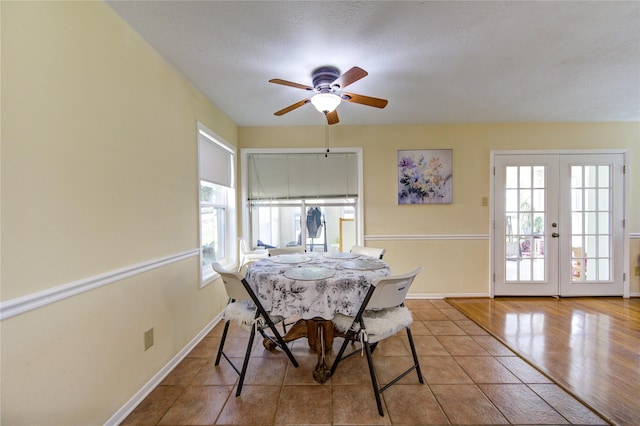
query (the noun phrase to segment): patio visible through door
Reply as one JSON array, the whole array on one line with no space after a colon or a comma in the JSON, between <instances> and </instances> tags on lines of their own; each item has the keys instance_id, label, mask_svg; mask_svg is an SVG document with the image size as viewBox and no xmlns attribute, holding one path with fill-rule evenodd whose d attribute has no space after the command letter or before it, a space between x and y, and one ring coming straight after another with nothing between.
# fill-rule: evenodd
<instances>
[{"instance_id":1,"label":"patio visible through door","mask_svg":"<svg viewBox=\"0 0 640 426\"><path fill-rule=\"evenodd\" d=\"M494 158L494 212L493 249L494 295L549 296L622 296L624 291L623 269L624 154L496 154Z\"/></svg>"}]
</instances>

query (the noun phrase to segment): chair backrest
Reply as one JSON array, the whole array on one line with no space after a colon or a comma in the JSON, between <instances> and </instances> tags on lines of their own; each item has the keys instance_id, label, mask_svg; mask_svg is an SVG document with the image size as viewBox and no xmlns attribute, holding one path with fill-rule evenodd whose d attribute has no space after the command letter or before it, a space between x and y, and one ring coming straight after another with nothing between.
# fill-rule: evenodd
<instances>
[{"instance_id":1,"label":"chair backrest","mask_svg":"<svg viewBox=\"0 0 640 426\"><path fill-rule=\"evenodd\" d=\"M247 252L247 247L246 242L243 237L239 239L240 253L242 254L246 254Z\"/></svg>"},{"instance_id":2,"label":"chair backrest","mask_svg":"<svg viewBox=\"0 0 640 426\"><path fill-rule=\"evenodd\" d=\"M227 270L217 262L213 262L212 265L213 270L221 276L226 290L227 295L230 299L239 300L252 300L251 296L247 291L243 283L243 276L239 273Z\"/></svg>"},{"instance_id":3,"label":"chair backrest","mask_svg":"<svg viewBox=\"0 0 640 426\"><path fill-rule=\"evenodd\" d=\"M248 247L246 240L244 238L240 238L240 251L242 255L246 254L251 253L252 250Z\"/></svg>"},{"instance_id":4,"label":"chair backrest","mask_svg":"<svg viewBox=\"0 0 640 426\"><path fill-rule=\"evenodd\" d=\"M382 248L378 248L355 245L351 248L350 253L355 254L363 255L377 258L382 259L386 249Z\"/></svg>"},{"instance_id":5,"label":"chair backrest","mask_svg":"<svg viewBox=\"0 0 640 426\"><path fill-rule=\"evenodd\" d=\"M284 254L291 254L302 253L306 252L304 246L290 246L292 247L278 248L272 248L268 249L269 255L270 256L274 256Z\"/></svg>"},{"instance_id":6,"label":"chair backrest","mask_svg":"<svg viewBox=\"0 0 640 426\"><path fill-rule=\"evenodd\" d=\"M405 274L377 278L372 284L374 288L372 293L368 301L365 300L367 309L378 308L387 308L399 306L404 302L409 289L418 273L422 270L422 267L418 267L413 270Z\"/></svg>"}]
</instances>

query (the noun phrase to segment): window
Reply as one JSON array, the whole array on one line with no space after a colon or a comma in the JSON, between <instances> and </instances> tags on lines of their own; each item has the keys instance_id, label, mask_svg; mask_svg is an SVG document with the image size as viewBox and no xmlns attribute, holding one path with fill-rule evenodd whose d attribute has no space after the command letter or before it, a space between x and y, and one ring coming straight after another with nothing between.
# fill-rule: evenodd
<instances>
[{"instance_id":1,"label":"window","mask_svg":"<svg viewBox=\"0 0 640 426\"><path fill-rule=\"evenodd\" d=\"M350 244L362 240L360 224L362 220L361 173L361 148L343 148L326 155L324 151L306 150L243 150L243 188L245 211L245 237L252 247L263 245L281 247L304 245L307 251L334 252L340 248L341 220L349 218L359 225L348 231L354 235L343 236ZM308 219L309 213L314 210L319 212L319 226L310 226Z\"/></svg>"},{"instance_id":2,"label":"window","mask_svg":"<svg viewBox=\"0 0 640 426\"><path fill-rule=\"evenodd\" d=\"M227 192L228 188L201 180L200 185L201 251L202 249L202 266L210 265L214 261L226 258L226 241L225 234L226 224Z\"/></svg>"},{"instance_id":3,"label":"window","mask_svg":"<svg viewBox=\"0 0 640 426\"><path fill-rule=\"evenodd\" d=\"M234 170L236 152L234 147L225 142L204 126L198 122L198 153L199 175L200 249L201 279L201 286L205 285L212 280L215 274L210 265L215 261L229 267L236 263L235 246L236 227L235 202L235 185Z\"/></svg>"},{"instance_id":4,"label":"window","mask_svg":"<svg viewBox=\"0 0 640 426\"><path fill-rule=\"evenodd\" d=\"M333 252L338 250L340 243L340 219L353 218L357 203L357 199L335 199L318 199L308 200L300 199L281 201L274 200L265 202L255 201L250 203L251 227L253 246L262 246L287 247L299 245L303 245L307 251ZM309 217L314 208L318 210L319 226L314 227L313 223L309 223ZM355 228L349 237L349 241L356 241Z\"/></svg>"}]
</instances>

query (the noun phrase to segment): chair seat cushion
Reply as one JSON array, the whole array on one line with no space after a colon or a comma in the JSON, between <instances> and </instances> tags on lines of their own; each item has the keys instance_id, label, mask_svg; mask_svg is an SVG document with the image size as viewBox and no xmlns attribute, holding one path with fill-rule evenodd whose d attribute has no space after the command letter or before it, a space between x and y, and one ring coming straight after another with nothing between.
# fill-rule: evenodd
<instances>
[{"instance_id":1,"label":"chair seat cushion","mask_svg":"<svg viewBox=\"0 0 640 426\"><path fill-rule=\"evenodd\" d=\"M250 331L254 323L256 312L256 307L250 300L242 300L230 303L226 306L223 312L223 317L225 321L229 320L235 323L242 328L248 331ZM271 318L274 323L279 323L284 319L280 316L272 316ZM264 321L258 324L260 328L266 328L266 323Z\"/></svg>"},{"instance_id":2,"label":"chair seat cushion","mask_svg":"<svg viewBox=\"0 0 640 426\"><path fill-rule=\"evenodd\" d=\"M395 334L399 331L409 326L413 321L411 313L405 306L378 310L366 310L363 315L363 319L369 343L373 343L377 342ZM333 319L336 328L345 334L349 329L354 321L354 317L347 316L337 313ZM360 326L356 323L354 325L356 333L360 330Z\"/></svg>"}]
</instances>

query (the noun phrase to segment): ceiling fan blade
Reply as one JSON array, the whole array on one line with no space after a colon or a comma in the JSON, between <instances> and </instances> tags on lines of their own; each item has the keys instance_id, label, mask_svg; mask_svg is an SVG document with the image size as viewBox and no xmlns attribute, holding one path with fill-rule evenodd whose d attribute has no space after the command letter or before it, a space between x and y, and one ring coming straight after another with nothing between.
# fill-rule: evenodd
<instances>
[{"instance_id":1,"label":"ceiling fan blade","mask_svg":"<svg viewBox=\"0 0 640 426\"><path fill-rule=\"evenodd\" d=\"M337 124L339 121L337 110L335 110L331 112L326 114L328 125Z\"/></svg>"},{"instance_id":2,"label":"ceiling fan blade","mask_svg":"<svg viewBox=\"0 0 640 426\"><path fill-rule=\"evenodd\" d=\"M343 89L349 85L368 75L366 71L358 67L353 67L344 73L331 83L331 87L338 86L339 89Z\"/></svg>"},{"instance_id":3,"label":"ceiling fan blade","mask_svg":"<svg viewBox=\"0 0 640 426\"><path fill-rule=\"evenodd\" d=\"M348 102L352 102L374 107L380 108L384 108L388 103L388 101L384 99L355 94L349 93L341 93L341 99Z\"/></svg>"},{"instance_id":4,"label":"ceiling fan blade","mask_svg":"<svg viewBox=\"0 0 640 426\"><path fill-rule=\"evenodd\" d=\"M279 116L281 116L293 110L305 105L311 101L307 98L291 105L278 111L274 113L274 115Z\"/></svg>"},{"instance_id":5,"label":"ceiling fan blade","mask_svg":"<svg viewBox=\"0 0 640 426\"><path fill-rule=\"evenodd\" d=\"M271 83L283 85L301 89L311 91L315 90L312 87L305 85L280 79L272 79L268 81Z\"/></svg>"}]
</instances>

